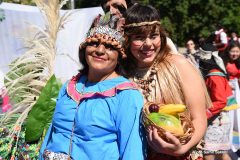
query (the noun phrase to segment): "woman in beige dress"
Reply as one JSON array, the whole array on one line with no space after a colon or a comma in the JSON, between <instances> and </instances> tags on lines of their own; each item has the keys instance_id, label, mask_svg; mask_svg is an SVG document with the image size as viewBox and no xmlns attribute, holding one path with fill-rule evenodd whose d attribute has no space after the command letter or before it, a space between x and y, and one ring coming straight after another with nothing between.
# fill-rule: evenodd
<instances>
[{"instance_id":1,"label":"woman in beige dress","mask_svg":"<svg viewBox=\"0 0 240 160\"><path fill-rule=\"evenodd\" d=\"M210 103L203 80L198 71L184 56L177 54L171 54L169 47L166 43L166 36L164 31L160 22L160 17L156 9L151 6L147 6L136 4L128 9L125 15L125 32L127 39L127 46L126 44L127 56L125 67L126 75L133 81L137 83L144 96L146 102L150 102L166 104L172 103L175 104L185 104L190 112L191 118L195 131L190 141L183 145L180 142L175 136L167 132L166 135L171 142L164 141L158 134L156 128L148 128L147 133L148 142L152 149L159 153L158 158L154 157L155 160L172 159L183 159L190 158L189 154L187 154L191 149L197 145L204 135L207 127L206 109L210 104ZM200 158L197 153L191 155L192 159ZM152 159L150 155L148 159Z\"/></svg>"}]
</instances>

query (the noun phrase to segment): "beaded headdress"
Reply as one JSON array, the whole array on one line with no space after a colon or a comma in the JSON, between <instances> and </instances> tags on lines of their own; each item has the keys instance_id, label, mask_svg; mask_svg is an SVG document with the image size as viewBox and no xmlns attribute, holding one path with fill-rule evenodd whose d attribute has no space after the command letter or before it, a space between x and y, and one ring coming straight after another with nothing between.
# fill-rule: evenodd
<instances>
[{"instance_id":1,"label":"beaded headdress","mask_svg":"<svg viewBox=\"0 0 240 160\"><path fill-rule=\"evenodd\" d=\"M114 15L110 14L110 12L109 12L104 15L98 15L93 22L93 23L87 34L87 38L85 40L80 46L81 49L86 47L89 43L94 42L98 42L101 38L101 42L106 44L111 45L115 48L121 52L121 54L125 54L124 53L123 45L125 40L123 36L122 22L120 18Z\"/></svg>"}]
</instances>

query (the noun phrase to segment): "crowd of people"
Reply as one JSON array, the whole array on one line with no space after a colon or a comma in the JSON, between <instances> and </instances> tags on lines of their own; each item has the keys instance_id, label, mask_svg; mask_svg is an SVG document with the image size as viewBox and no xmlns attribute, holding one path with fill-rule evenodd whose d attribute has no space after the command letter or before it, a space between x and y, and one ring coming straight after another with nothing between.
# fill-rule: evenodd
<instances>
[{"instance_id":1,"label":"crowd of people","mask_svg":"<svg viewBox=\"0 0 240 160\"><path fill-rule=\"evenodd\" d=\"M235 32L232 32L231 37L227 37L227 35L224 29L218 25L216 31L206 39L200 39L198 43L195 43L193 39L189 39L186 43L186 51L183 55L188 59L201 71L206 83L210 97L213 103L213 106L207 110L208 122L208 127L206 133L204 137L205 143L205 158L210 160L215 158L228 160L232 158L227 154L232 151L236 152L239 158L239 141L237 142L238 148L234 147L232 133L237 130L239 138L239 129L233 128L233 126L239 126L238 119L237 119L240 115L239 111L234 104L239 104L239 95L235 94L239 92L240 68L240 40L237 36Z\"/></svg>"},{"instance_id":2,"label":"crowd of people","mask_svg":"<svg viewBox=\"0 0 240 160\"><path fill-rule=\"evenodd\" d=\"M214 39L201 40L199 49L192 38L188 40L186 44L187 52L182 55L177 50L171 39L167 36L164 28L161 24L160 14L153 6L136 3L130 0L102 0L101 5L105 13L96 17L91 26L84 42L79 45L79 60L83 67L79 70L79 74L75 76L64 84L59 93L52 121L42 144L39 155L39 159L47 160L54 159L60 160L75 159L94 160L98 159L107 160L119 159L124 160L140 160L144 159L153 160L198 160L202 159L211 160L217 158L226 160L231 159L228 153L232 146L233 121L230 114L238 108L235 92L240 89L233 84L240 79L240 50L239 41L234 34L228 40L223 28L219 28L214 34ZM164 132L165 139L160 136L158 128L151 125L147 126L142 123L142 108L150 102L156 104L182 104L188 107L186 114L189 119L194 131L189 139L183 142L174 133Z\"/></svg>"}]
</instances>

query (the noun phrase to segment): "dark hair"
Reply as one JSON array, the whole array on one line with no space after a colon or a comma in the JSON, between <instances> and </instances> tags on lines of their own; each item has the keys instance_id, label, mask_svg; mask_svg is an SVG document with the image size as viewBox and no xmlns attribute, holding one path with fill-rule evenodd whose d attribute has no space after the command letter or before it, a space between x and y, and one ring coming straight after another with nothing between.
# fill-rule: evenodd
<instances>
[{"instance_id":1,"label":"dark hair","mask_svg":"<svg viewBox=\"0 0 240 160\"><path fill-rule=\"evenodd\" d=\"M79 51L78 55L79 57L79 61L82 66L81 70L80 68L79 71L80 73L86 75L88 74L89 67L87 63L85 54L86 50L86 48L80 48Z\"/></svg>"},{"instance_id":2,"label":"dark hair","mask_svg":"<svg viewBox=\"0 0 240 160\"><path fill-rule=\"evenodd\" d=\"M161 48L159 53L156 58L159 63L167 54L170 50L168 46L167 48L166 41L166 33L162 26L159 24L153 24L151 25L147 25L136 27L129 27L124 29L125 36L126 42L126 53L128 58L125 61L125 70L129 72L134 70L135 69L137 65L137 61L131 53L129 43L130 45L131 38L130 40L131 35L133 35L141 33L148 33L153 31L157 31L155 30L158 29L160 33L161 43ZM125 25L136 23L146 22L159 21L160 21L160 15L156 9L150 5L134 4L136 5L134 5L128 9L124 15L125 21ZM132 73L127 73L130 74Z\"/></svg>"},{"instance_id":3,"label":"dark hair","mask_svg":"<svg viewBox=\"0 0 240 160\"><path fill-rule=\"evenodd\" d=\"M126 22L125 22L127 26L127 24L136 23L145 22L160 21L160 15L159 13L153 6L149 5L145 5L139 4L137 3L128 9L126 13L124 15Z\"/></svg>"},{"instance_id":4,"label":"dark hair","mask_svg":"<svg viewBox=\"0 0 240 160\"><path fill-rule=\"evenodd\" d=\"M230 50L235 47L238 47L240 50L240 45L237 43L230 43L224 51L224 53L222 57L222 58L226 67L227 63L232 62L232 60L230 58ZM234 61L234 62L238 69L240 69L240 58L238 58L238 59Z\"/></svg>"},{"instance_id":5,"label":"dark hair","mask_svg":"<svg viewBox=\"0 0 240 160\"><path fill-rule=\"evenodd\" d=\"M193 38L191 38L187 40L185 44L186 48L187 47L187 43L190 41L192 41L195 46L194 49L198 49L199 46L198 45Z\"/></svg>"},{"instance_id":6,"label":"dark hair","mask_svg":"<svg viewBox=\"0 0 240 160\"><path fill-rule=\"evenodd\" d=\"M86 47L84 48L80 48L79 51L78 55L79 57L79 62L81 63L82 67L83 68L79 69L79 72L84 75L87 75L89 70L89 65L87 64L85 52L86 52ZM121 66L123 62L123 58L121 53L116 49L114 50L118 51L118 63L115 69L116 72L120 74L120 70L121 70L120 66Z\"/></svg>"}]
</instances>

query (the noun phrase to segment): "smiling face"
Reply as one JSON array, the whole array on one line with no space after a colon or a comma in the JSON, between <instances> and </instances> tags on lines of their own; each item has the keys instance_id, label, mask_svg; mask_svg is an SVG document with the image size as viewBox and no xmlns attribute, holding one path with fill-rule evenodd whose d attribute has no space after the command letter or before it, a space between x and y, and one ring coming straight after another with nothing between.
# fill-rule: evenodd
<instances>
[{"instance_id":1,"label":"smiling face","mask_svg":"<svg viewBox=\"0 0 240 160\"><path fill-rule=\"evenodd\" d=\"M240 48L236 46L236 47L231 48L229 51L229 58L234 61L235 60L237 60L240 56Z\"/></svg>"},{"instance_id":2,"label":"smiling face","mask_svg":"<svg viewBox=\"0 0 240 160\"><path fill-rule=\"evenodd\" d=\"M108 74L114 72L118 62L118 55L119 55L118 51L111 46L104 43L102 43L99 41L97 42L93 42L89 44L86 48L85 55L86 53L86 61L88 65L89 69L89 72L97 74L99 73L102 74Z\"/></svg>"},{"instance_id":3,"label":"smiling face","mask_svg":"<svg viewBox=\"0 0 240 160\"><path fill-rule=\"evenodd\" d=\"M137 61L137 66L140 68L150 67L153 64L156 57L160 50L161 46L161 40L160 33L158 28L154 28L156 29L151 31L132 35L130 37L130 51Z\"/></svg>"}]
</instances>

